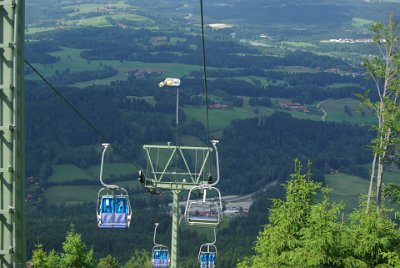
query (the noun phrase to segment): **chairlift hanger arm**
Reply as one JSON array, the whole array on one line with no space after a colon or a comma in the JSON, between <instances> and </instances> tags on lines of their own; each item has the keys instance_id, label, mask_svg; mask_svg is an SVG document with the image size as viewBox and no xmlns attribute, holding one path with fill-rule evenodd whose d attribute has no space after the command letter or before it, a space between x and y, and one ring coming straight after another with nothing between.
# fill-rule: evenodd
<instances>
[{"instance_id":1,"label":"chairlift hanger arm","mask_svg":"<svg viewBox=\"0 0 400 268\"><path fill-rule=\"evenodd\" d=\"M216 241L216 228L213 228L214 237L214 241L208 244L212 245L215 245Z\"/></svg>"},{"instance_id":2,"label":"chairlift hanger arm","mask_svg":"<svg viewBox=\"0 0 400 268\"><path fill-rule=\"evenodd\" d=\"M103 149L101 161L100 174L100 181L103 186L109 189L117 189L120 187L116 185L111 185L104 183L103 178L103 173L104 161L105 153L107 149L110 144L106 143L103 143L102 146L104 147Z\"/></svg>"},{"instance_id":3,"label":"chairlift hanger arm","mask_svg":"<svg viewBox=\"0 0 400 268\"><path fill-rule=\"evenodd\" d=\"M218 184L218 183L220 179L219 164L219 156L217 146L217 144L220 142L216 140L213 140L211 141L215 151L216 157L216 167L217 177L216 181L212 184L210 186L212 187Z\"/></svg>"},{"instance_id":4,"label":"chairlift hanger arm","mask_svg":"<svg viewBox=\"0 0 400 268\"><path fill-rule=\"evenodd\" d=\"M154 246L160 246L160 244L157 244L155 238L156 240L156 236L157 228L159 225L159 223L155 223L155 226L153 240Z\"/></svg>"}]
</instances>

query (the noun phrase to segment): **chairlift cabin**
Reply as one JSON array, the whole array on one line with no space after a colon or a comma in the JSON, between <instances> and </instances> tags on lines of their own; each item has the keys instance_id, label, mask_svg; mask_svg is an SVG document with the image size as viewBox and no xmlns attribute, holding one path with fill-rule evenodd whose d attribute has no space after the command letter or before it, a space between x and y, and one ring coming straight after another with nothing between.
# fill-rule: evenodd
<instances>
[{"instance_id":1,"label":"chairlift cabin","mask_svg":"<svg viewBox=\"0 0 400 268\"><path fill-rule=\"evenodd\" d=\"M152 258L153 268L168 268L170 263L170 258L169 251L167 246L161 244L157 244L155 240L156 240L156 234L159 223L155 223L155 227L153 241L154 245L152 251Z\"/></svg>"},{"instance_id":2,"label":"chairlift cabin","mask_svg":"<svg viewBox=\"0 0 400 268\"><path fill-rule=\"evenodd\" d=\"M216 187L202 186L194 186L189 192L184 216L185 216L186 223L190 226L203 227L216 227L219 225L221 216L222 208L222 200L220 191ZM203 197L199 198L196 198L195 193L197 192ZM208 197L207 199L207 194L211 195L209 194L212 193L213 197Z\"/></svg>"},{"instance_id":3,"label":"chairlift cabin","mask_svg":"<svg viewBox=\"0 0 400 268\"><path fill-rule=\"evenodd\" d=\"M129 228L131 220L132 212L130 205L128 192L123 188L119 188L111 190L106 188L102 188L98 193L97 208L97 224L99 228L114 228L118 229Z\"/></svg>"},{"instance_id":4,"label":"chairlift cabin","mask_svg":"<svg viewBox=\"0 0 400 268\"><path fill-rule=\"evenodd\" d=\"M201 245L199 252L198 258L200 266L200 268L215 268L215 266L217 262L217 249L215 245L211 243L207 243L209 244L205 244Z\"/></svg>"},{"instance_id":5,"label":"chairlift cabin","mask_svg":"<svg viewBox=\"0 0 400 268\"><path fill-rule=\"evenodd\" d=\"M165 268L169 267L169 264L170 260L168 247L163 245L157 245L153 247L152 252L152 258L153 268Z\"/></svg>"},{"instance_id":6,"label":"chairlift cabin","mask_svg":"<svg viewBox=\"0 0 400 268\"><path fill-rule=\"evenodd\" d=\"M127 190L116 185L109 185L104 183L102 178L103 174L104 158L105 153L109 144L102 144L104 148L102 155L100 173L100 182L104 187L99 190L98 194L96 210L97 218L97 226L100 228L113 228L118 229L129 228L131 220L132 215L132 211Z\"/></svg>"}]
</instances>

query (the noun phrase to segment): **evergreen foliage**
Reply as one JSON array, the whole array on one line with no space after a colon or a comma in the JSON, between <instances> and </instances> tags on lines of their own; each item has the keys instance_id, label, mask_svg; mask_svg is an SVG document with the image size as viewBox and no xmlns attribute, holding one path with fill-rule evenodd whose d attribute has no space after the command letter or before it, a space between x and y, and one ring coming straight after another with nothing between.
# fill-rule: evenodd
<instances>
[{"instance_id":1,"label":"evergreen foliage","mask_svg":"<svg viewBox=\"0 0 400 268\"><path fill-rule=\"evenodd\" d=\"M322 187L321 183L312 181L310 177L310 164L306 174L301 174L301 163L296 159L294 172L291 176L291 180L285 185L286 195L285 200L275 199L273 206L269 211L269 222L259 234L255 249L256 254L241 261L236 267L242 268L283 267L378 267L378 265L394 265L400 256L400 248L399 244L400 232L396 224L387 217L388 210L384 208L365 214L366 201L362 199L360 207L349 216L349 221L338 220L340 213L343 208L342 204L332 203L329 199L327 188ZM322 195L321 200L317 200L316 196L319 191Z\"/></svg>"},{"instance_id":2,"label":"evergreen foliage","mask_svg":"<svg viewBox=\"0 0 400 268\"><path fill-rule=\"evenodd\" d=\"M86 244L82 240L80 234L76 233L73 225L71 225L69 230L63 243L63 253L58 253L54 250L52 250L48 253L45 252L41 244L38 244L36 250L34 250L32 259L34 267L41 268L51 268L55 267L66 268L88 268L93 267L94 263L93 253L93 249L87 249Z\"/></svg>"},{"instance_id":3,"label":"evergreen foliage","mask_svg":"<svg viewBox=\"0 0 400 268\"><path fill-rule=\"evenodd\" d=\"M123 267L124 268L152 268L151 256L150 255L147 251L143 250L136 250L133 255Z\"/></svg>"},{"instance_id":4,"label":"evergreen foliage","mask_svg":"<svg viewBox=\"0 0 400 268\"><path fill-rule=\"evenodd\" d=\"M119 261L117 259L110 255L106 256L108 257L102 258L100 259L98 264L97 267L98 268L119 268L120 266Z\"/></svg>"},{"instance_id":5,"label":"evergreen foliage","mask_svg":"<svg viewBox=\"0 0 400 268\"><path fill-rule=\"evenodd\" d=\"M277 112L268 117L254 118L243 120L235 120L224 130L224 134L221 140L221 166L221 176L230 180L221 180L221 187L224 191L242 194L256 191L268 183L277 179L287 177L292 169L292 159L299 157L302 161L310 159L314 162L313 173L320 177L324 174L339 169L343 172L358 175L364 177L363 169L356 166L368 163L371 159L367 146L372 136L366 128L362 128L348 124L329 123L306 120L293 119L288 113Z\"/></svg>"}]
</instances>

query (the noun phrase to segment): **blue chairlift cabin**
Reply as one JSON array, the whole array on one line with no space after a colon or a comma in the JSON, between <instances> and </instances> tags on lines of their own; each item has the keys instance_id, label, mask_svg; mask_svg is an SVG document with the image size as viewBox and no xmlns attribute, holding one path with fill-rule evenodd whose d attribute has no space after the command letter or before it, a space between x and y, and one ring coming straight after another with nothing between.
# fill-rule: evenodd
<instances>
[{"instance_id":1,"label":"blue chairlift cabin","mask_svg":"<svg viewBox=\"0 0 400 268\"><path fill-rule=\"evenodd\" d=\"M154 246L152 252L153 252L152 259L153 257L152 263L153 261L153 268L168 268L169 266L170 259L169 258L169 252L167 247L166 246L158 245L156 246Z\"/></svg>"},{"instance_id":2,"label":"blue chairlift cabin","mask_svg":"<svg viewBox=\"0 0 400 268\"><path fill-rule=\"evenodd\" d=\"M96 211L97 217L97 226L100 228L113 228L120 229L129 228L131 220L132 211L127 190L116 185L109 185L103 182L103 173L104 159L105 153L109 145L105 143L106 144L102 144L104 148L102 154L100 172L100 182L104 187L99 190L98 194Z\"/></svg>"},{"instance_id":3,"label":"blue chairlift cabin","mask_svg":"<svg viewBox=\"0 0 400 268\"><path fill-rule=\"evenodd\" d=\"M200 249L198 257L200 268L215 268L215 265L217 261L217 250L216 246L212 243L207 243L209 244L203 244L200 248Z\"/></svg>"},{"instance_id":4,"label":"blue chairlift cabin","mask_svg":"<svg viewBox=\"0 0 400 268\"><path fill-rule=\"evenodd\" d=\"M121 188L117 189L122 192L118 194L108 194L102 195L101 192L108 189L103 188L99 191L98 200L98 205L97 220L99 228L116 228L118 229L129 228L131 220L131 216L132 212L130 206L128 193L125 189Z\"/></svg>"},{"instance_id":5,"label":"blue chairlift cabin","mask_svg":"<svg viewBox=\"0 0 400 268\"><path fill-rule=\"evenodd\" d=\"M170 263L170 259L168 247L164 245L156 243L156 238L157 228L159 224L160 223L155 223L155 226L153 240L154 245L152 251L152 258L153 268L168 268Z\"/></svg>"}]
</instances>

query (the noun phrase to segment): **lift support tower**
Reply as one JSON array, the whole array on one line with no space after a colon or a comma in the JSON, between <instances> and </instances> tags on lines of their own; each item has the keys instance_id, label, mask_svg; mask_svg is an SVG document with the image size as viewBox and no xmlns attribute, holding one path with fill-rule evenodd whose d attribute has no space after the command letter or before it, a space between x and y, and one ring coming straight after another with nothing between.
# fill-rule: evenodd
<instances>
[{"instance_id":1,"label":"lift support tower","mask_svg":"<svg viewBox=\"0 0 400 268\"><path fill-rule=\"evenodd\" d=\"M19 267L26 267L25 225L24 216L25 218L24 201L25 197L24 190L24 134L23 130L24 124L24 108L23 104L24 94L23 83L24 57L23 53L24 41L24 0L0 0L0 268Z\"/></svg>"}]
</instances>

